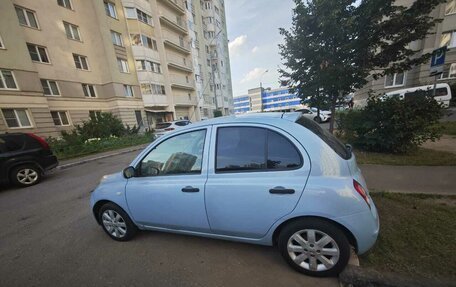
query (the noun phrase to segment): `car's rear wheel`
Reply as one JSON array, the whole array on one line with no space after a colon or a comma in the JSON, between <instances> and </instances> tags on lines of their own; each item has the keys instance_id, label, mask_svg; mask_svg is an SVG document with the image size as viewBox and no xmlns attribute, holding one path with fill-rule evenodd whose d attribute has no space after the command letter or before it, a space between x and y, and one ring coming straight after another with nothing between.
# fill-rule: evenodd
<instances>
[{"instance_id":1,"label":"car's rear wheel","mask_svg":"<svg viewBox=\"0 0 456 287\"><path fill-rule=\"evenodd\" d=\"M100 208L98 216L99 216L99 221L102 226L104 231L113 239L117 241L127 241L131 239L137 232L137 228L128 215L123 209L116 205L112 203L106 203Z\"/></svg>"},{"instance_id":2,"label":"car's rear wheel","mask_svg":"<svg viewBox=\"0 0 456 287\"><path fill-rule=\"evenodd\" d=\"M10 173L10 178L11 182L17 186L21 187L25 187L34 185L40 182L42 175L41 170L35 165L31 164L27 164L25 165L21 165L13 168Z\"/></svg>"},{"instance_id":3,"label":"car's rear wheel","mask_svg":"<svg viewBox=\"0 0 456 287\"><path fill-rule=\"evenodd\" d=\"M279 236L278 246L282 255L289 265L298 271L307 275L320 277L335 276L339 274L345 267L349 261L350 253L350 247L349 242L342 230L335 225L320 219L310 219L310 218L292 222L284 227Z\"/></svg>"}]
</instances>

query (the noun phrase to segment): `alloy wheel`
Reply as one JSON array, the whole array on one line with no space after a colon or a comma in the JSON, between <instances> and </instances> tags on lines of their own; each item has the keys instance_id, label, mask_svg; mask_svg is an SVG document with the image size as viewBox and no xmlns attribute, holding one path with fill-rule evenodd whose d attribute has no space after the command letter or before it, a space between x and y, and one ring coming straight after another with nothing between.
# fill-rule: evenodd
<instances>
[{"instance_id":1,"label":"alloy wheel","mask_svg":"<svg viewBox=\"0 0 456 287\"><path fill-rule=\"evenodd\" d=\"M113 210L108 209L103 212L102 217L102 221L103 225L110 235L117 238L122 238L126 235L127 231L127 226L125 221L120 214Z\"/></svg>"},{"instance_id":2,"label":"alloy wheel","mask_svg":"<svg viewBox=\"0 0 456 287\"><path fill-rule=\"evenodd\" d=\"M16 175L17 180L22 184L26 185L30 185L35 183L38 179L39 177L38 172L32 169L28 168L24 168L24 169L19 170Z\"/></svg>"},{"instance_id":3,"label":"alloy wheel","mask_svg":"<svg viewBox=\"0 0 456 287\"><path fill-rule=\"evenodd\" d=\"M314 271L325 271L331 269L337 264L340 255L340 251L338 246L334 239L327 234L321 231L313 229L305 229L294 233L288 240L287 248L288 254L293 261L299 266L307 270Z\"/></svg>"}]
</instances>

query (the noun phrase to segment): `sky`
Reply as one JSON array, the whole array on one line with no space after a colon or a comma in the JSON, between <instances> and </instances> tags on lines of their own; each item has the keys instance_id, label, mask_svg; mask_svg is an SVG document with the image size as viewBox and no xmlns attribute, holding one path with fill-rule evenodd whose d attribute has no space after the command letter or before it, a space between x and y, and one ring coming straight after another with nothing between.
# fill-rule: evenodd
<instances>
[{"instance_id":1,"label":"sky","mask_svg":"<svg viewBox=\"0 0 456 287\"><path fill-rule=\"evenodd\" d=\"M263 83L263 87L268 87L275 88L279 87L279 77L278 68L282 63L279 51L278 44L283 42L283 38L279 32L279 28L284 28L289 29L291 25L292 10L294 5L292 0L225 0L226 15L228 32L233 92L234 97L247 94L248 89L259 87L260 81ZM267 69L268 73L264 73Z\"/></svg>"}]
</instances>

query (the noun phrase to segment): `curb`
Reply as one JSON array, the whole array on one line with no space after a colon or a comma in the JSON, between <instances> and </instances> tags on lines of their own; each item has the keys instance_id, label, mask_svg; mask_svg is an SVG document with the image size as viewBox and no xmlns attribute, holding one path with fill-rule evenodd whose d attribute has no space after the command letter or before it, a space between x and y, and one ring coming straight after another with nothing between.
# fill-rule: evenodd
<instances>
[{"instance_id":1,"label":"curb","mask_svg":"<svg viewBox=\"0 0 456 287\"><path fill-rule=\"evenodd\" d=\"M66 164L60 165L55 169L59 170L62 170L70 168L76 166L84 164L90 162L110 157L124 154L144 149L147 145L141 145L143 146L139 146L126 150L124 150L103 155L85 159L79 161L73 162Z\"/></svg>"}]
</instances>

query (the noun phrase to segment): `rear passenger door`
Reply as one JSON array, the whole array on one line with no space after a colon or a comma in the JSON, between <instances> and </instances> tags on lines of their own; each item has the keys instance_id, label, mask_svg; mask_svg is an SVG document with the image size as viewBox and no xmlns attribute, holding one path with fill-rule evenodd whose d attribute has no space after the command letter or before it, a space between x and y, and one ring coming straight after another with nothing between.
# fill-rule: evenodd
<instances>
[{"instance_id":1,"label":"rear passenger door","mask_svg":"<svg viewBox=\"0 0 456 287\"><path fill-rule=\"evenodd\" d=\"M208 171L208 180L206 184L206 206L209 223L213 233L247 238L260 238L265 235L274 222L291 212L295 207L304 189L310 170L310 162L304 150L294 138L281 130L268 126L249 124L251 125L220 125L216 127L211 139L211 153Z\"/></svg>"}]
</instances>

